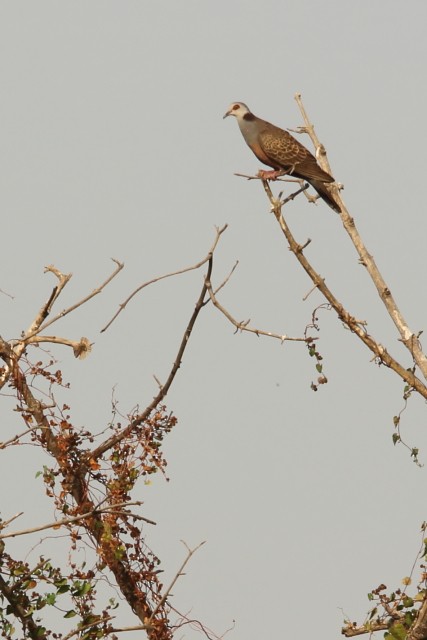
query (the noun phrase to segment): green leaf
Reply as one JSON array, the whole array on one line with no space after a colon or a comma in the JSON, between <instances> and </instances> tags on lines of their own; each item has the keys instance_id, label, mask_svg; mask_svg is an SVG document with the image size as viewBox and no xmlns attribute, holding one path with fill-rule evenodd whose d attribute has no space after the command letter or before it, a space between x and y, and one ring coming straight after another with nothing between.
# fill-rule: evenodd
<instances>
[{"instance_id":1,"label":"green leaf","mask_svg":"<svg viewBox=\"0 0 427 640\"><path fill-rule=\"evenodd\" d=\"M80 597L81 597L87 594L92 588L92 584L91 586L90 582L85 582L75 581L73 584L73 588L72 592L73 596Z\"/></svg>"},{"instance_id":2,"label":"green leaf","mask_svg":"<svg viewBox=\"0 0 427 640\"><path fill-rule=\"evenodd\" d=\"M57 593L59 594L63 594L69 591L70 589L69 585L65 585L63 586L62 586L57 589Z\"/></svg>"},{"instance_id":3,"label":"green leaf","mask_svg":"<svg viewBox=\"0 0 427 640\"><path fill-rule=\"evenodd\" d=\"M73 610L69 610L64 616L64 618L71 618L76 616L77 615L75 611Z\"/></svg>"},{"instance_id":4,"label":"green leaf","mask_svg":"<svg viewBox=\"0 0 427 640\"><path fill-rule=\"evenodd\" d=\"M54 586L58 588L58 587L66 585L68 585L68 581L65 577L59 580L55 580L54 582Z\"/></svg>"},{"instance_id":5,"label":"green leaf","mask_svg":"<svg viewBox=\"0 0 427 640\"><path fill-rule=\"evenodd\" d=\"M408 611L405 613L404 620L405 624L408 629L411 627L415 619L415 615L416 615L414 610L410 610L412 611Z\"/></svg>"},{"instance_id":6,"label":"green leaf","mask_svg":"<svg viewBox=\"0 0 427 640\"><path fill-rule=\"evenodd\" d=\"M405 640L407 634L407 630L402 623L398 622L396 622L390 627L389 631L392 637L396 640Z\"/></svg>"}]
</instances>

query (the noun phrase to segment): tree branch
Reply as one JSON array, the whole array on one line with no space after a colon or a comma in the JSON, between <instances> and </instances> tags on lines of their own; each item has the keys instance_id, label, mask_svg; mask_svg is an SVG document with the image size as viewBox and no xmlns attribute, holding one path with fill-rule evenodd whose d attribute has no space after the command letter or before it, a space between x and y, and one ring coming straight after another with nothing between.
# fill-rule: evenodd
<instances>
[{"instance_id":1,"label":"tree branch","mask_svg":"<svg viewBox=\"0 0 427 640\"><path fill-rule=\"evenodd\" d=\"M367 634L371 634L377 631L383 630L387 630L389 628L389 624L385 622L371 622L366 624L357 626L350 624L346 626L341 629L341 633L346 637L354 637L358 635Z\"/></svg>"},{"instance_id":2,"label":"tree branch","mask_svg":"<svg viewBox=\"0 0 427 640\"><path fill-rule=\"evenodd\" d=\"M183 575L183 571L185 567L188 563L192 556L204 545L206 541L201 541L195 548L191 549L184 543L187 549L188 553L179 569L175 575L172 581L169 586L166 590L147 623L149 625L152 621L158 610L163 606L171 592L178 579Z\"/></svg>"},{"instance_id":3,"label":"tree branch","mask_svg":"<svg viewBox=\"0 0 427 640\"><path fill-rule=\"evenodd\" d=\"M426 380L427 380L427 357L422 350L418 335L411 330L398 307L389 287L388 287L377 266L374 259L367 250L361 238L354 221L350 215L341 197L339 190L335 187L334 192L341 209L340 216L344 227L357 251L362 265L366 268L389 315L400 335L401 340L410 353ZM316 156L319 163L327 172L331 172L325 149L320 143L303 105L301 95L297 92L295 99L299 107L305 123L304 129L309 135L316 149Z\"/></svg>"},{"instance_id":4,"label":"tree branch","mask_svg":"<svg viewBox=\"0 0 427 640\"><path fill-rule=\"evenodd\" d=\"M416 620L407 635L406 640L427 640L427 599L425 599L420 609Z\"/></svg>"},{"instance_id":5,"label":"tree branch","mask_svg":"<svg viewBox=\"0 0 427 640\"><path fill-rule=\"evenodd\" d=\"M27 595L19 590L15 593L13 588L8 585L0 574L0 593L8 603L14 615L20 622L25 632L25 636L33 639L34 640L46 640L47 636L42 627L36 623L31 612L31 603Z\"/></svg>"},{"instance_id":6,"label":"tree branch","mask_svg":"<svg viewBox=\"0 0 427 640\"><path fill-rule=\"evenodd\" d=\"M40 330L44 330L58 320L64 317L76 309L84 304L103 291L103 290L118 274L124 267L124 264L112 257L112 261L116 264L116 267L110 276L100 285L96 288L89 294L82 299L71 306L65 309L58 314L48 322L41 325ZM47 267L46 270L55 272L53 267Z\"/></svg>"},{"instance_id":7,"label":"tree branch","mask_svg":"<svg viewBox=\"0 0 427 640\"><path fill-rule=\"evenodd\" d=\"M285 334L282 335L259 329L250 327L249 324L250 320L238 322L219 302L215 294L226 283L222 283L218 288L216 292L214 293L210 279L207 275L205 281L210 298L214 306L236 327L236 331L246 331L254 334L258 336L264 336L279 339L282 343L286 341L313 342L314 338L308 337L291 337Z\"/></svg>"},{"instance_id":8,"label":"tree branch","mask_svg":"<svg viewBox=\"0 0 427 640\"><path fill-rule=\"evenodd\" d=\"M325 281L313 267L303 253L303 247L297 243L290 230L281 212L282 202L274 197L269 184L267 180L263 180L262 184L271 204L273 212L280 227L288 242L290 249L293 253L314 284L323 295L337 314L339 318L371 351L382 363L396 372L408 385L412 387L427 400L427 387L412 371L405 368L395 359L389 354L387 350L370 335L367 332L365 327L358 322L356 318L349 313L338 300L326 284Z\"/></svg>"},{"instance_id":9,"label":"tree branch","mask_svg":"<svg viewBox=\"0 0 427 640\"><path fill-rule=\"evenodd\" d=\"M118 513L138 519L156 526L156 522L144 517L130 513L126 510L116 511L122 507L135 506L142 506L143 502L135 502L131 503L127 502L109 505L105 507L96 506L89 511L80 515L56 520L50 523L5 534L0 534L0 540L8 538L12 538L37 532L53 528L56 529L62 526L78 522L87 518L104 513Z\"/></svg>"},{"instance_id":10,"label":"tree branch","mask_svg":"<svg viewBox=\"0 0 427 640\"><path fill-rule=\"evenodd\" d=\"M142 284L129 295L124 302L120 304L118 310L109 321L101 330L102 333L107 330L116 319L120 313L124 310L127 305L133 298L136 295L143 289L148 286L167 278L185 273L190 271L199 269L204 264L208 262L216 247L223 232L227 229L228 225L227 224L220 228L216 227L216 236L214 242L207 255L201 260L194 265L177 270L154 278Z\"/></svg>"},{"instance_id":11,"label":"tree branch","mask_svg":"<svg viewBox=\"0 0 427 640\"><path fill-rule=\"evenodd\" d=\"M167 394L172 383L181 365L183 356L197 318L201 310L205 304L205 299L207 288L206 282L204 282L202 289L182 339L173 365L165 384L161 386L158 393L142 413L137 416L119 433L109 438L91 452L87 453L85 457L85 465L90 460L96 460L112 447L125 438L138 426L146 421L154 409L160 404ZM217 229L217 238L210 252L207 257L208 263L208 278L210 278L213 264L213 251L221 234L226 228L225 226L220 230Z\"/></svg>"}]
</instances>

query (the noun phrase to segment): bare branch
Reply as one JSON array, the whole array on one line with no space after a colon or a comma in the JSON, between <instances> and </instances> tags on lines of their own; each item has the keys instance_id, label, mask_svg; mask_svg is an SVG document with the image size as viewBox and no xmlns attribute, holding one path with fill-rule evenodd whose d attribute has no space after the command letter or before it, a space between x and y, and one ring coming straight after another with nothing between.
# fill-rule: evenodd
<instances>
[{"instance_id":1,"label":"bare branch","mask_svg":"<svg viewBox=\"0 0 427 640\"><path fill-rule=\"evenodd\" d=\"M296 93L294 96L303 117L305 126L299 128L298 132L301 133L305 132L309 135L315 147L315 152L316 158L322 169L331 175L333 175L331 169L326 153L325 147L319 140L312 124L308 117L302 102L302 97L300 93Z\"/></svg>"},{"instance_id":2,"label":"bare branch","mask_svg":"<svg viewBox=\"0 0 427 640\"><path fill-rule=\"evenodd\" d=\"M340 216L344 227L357 251L362 265L366 268L389 315L400 335L401 340L408 350L427 381L427 357L422 350L418 335L410 329L377 266L373 257L367 250L356 227L354 220L350 215L337 188L334 188L334 195L341 209ZM320 143L303 105L301 95L296 93L295 98L299 107L305 123L305 129L310 136L316 148L316 157L321 167L331 174L330 166L324 146Z\"/></svg>"},{"instance_id":3,"label":"bare branch","mask_svg":"<svg viewBox=\"0 0 427 640\"><path fill-rule=\"evenodd\" d=\"M427 399L427 387L412 371L405 368L389 354L387 350L370 335L367 333L366 328L359 323L356 318L347 311L334 295L318 272L313 268L311 264L305 256L303 252L302 246L297 243L288 226L281 212L281 201L274 197L267 180L263 180L262 184L272 206L272 210L288 242L290 248L293 253L314 284L326 299L337 314L339 318L372 352L378 360L396 372L406 383L412 387L425 398Z\"/></svg>"},{"instance_id":4,"label":"bare branch","mask_svg":"<svg viewBox=\"0 0 427 640\"><path fill-rule=\"evenodd\" d=\"M54 521L50 523L5 534L0 534L0 539L12 538L37 532L53 528L54 529L80 521L89 517L103 513L120 513L143 521L156 526L156 522L144 517L130 513L126 510L117 511L120 507L137 506L142 506L143 502L131 502L114 504L104 507L100 507L98 506L83 514Z\"/></svg>"},{"instance_id":5,"label":"bare branch","mask_svg":"<svg viewBox=\"0 0 427 640\"><path fill-rule=\"evenodd\" d=\"M341 629L341 633L346 637L353 637L358 635L367 634L371 634L376 631L385 630L389 629L389 624L385 622L380 622L378 623L374 622L370 622L363 625L358 626L350 624L346 626Z\"/></svg>"},{"instance_id":6,"label":"bare branch","mask_svg":"<svg viewBox=\"0 0 427 640\"><path fill-rule=\"evenodd\" d=\"M0 441L0 450L5 448L11 444L15 443L21 438L29 433L30 433L39 428L39 425L35 425L19 434L17 434L8 440L6 441Z\"/></svg>"},{"instance_id":7,"label":"bare branch","mask_svg":"<svg viewBox=\"0 0 427 640\"><path fill-rule=\"evenodd\" d=\"M70 346L73 350L74 354L76 358L83 359L90 353L92 349L92 345L87 337L83 337L78 341L73 341L65 338L54 336L33 336L27 339L27 344L44 343L48 343L61 344L65 346Z\"/></svg>"},{"instance_id":8,"label":"bare branch","mask_svg":"<svg viewBox=\"0 0 427 640\"><path fill-rule=\"evenodd\" d=\"M12 301L15 297L11 294L10 294L2 289L0 289L0 293L6 296L7 297L9 297Z\"/></svg>"},{"instance_id":9,"label":"bare branch","mask_svg":"<svg viewBox=\"0 0 427 640\"><path fill-rule=\"evenodd\" d=\"M228 275L219 286L215 289L214 294L216 295L228 282L232 276L237 267L239 263L239 261L237 260L230 271Z\"/></svg>"},{"instance_id":10,"label":"bare branch","mask_svg":"<svg viewBox=\"0 0 427 640\"><path fill-rule=\"evenodd\" d=\"M43 306L34 320L32 324L25 334L24 338L35 334L40 328L45 318L49 315L54 304L64 288L68 283L72 276L72 274L62 274L54 265L45 266L45 273L50 272L54 274L59 279L59 284L53 289L52 293L47 302Z\"/></svg>"},{"instance_id":11,"label":"bare branch","mask_svg":"<svg viewBox=\"0 0 427 640\"><path fill-rule=\"evenodd\" d=\"M195 548L191 549L182 541L186 547L188 551L187 555L178 571L175 575L172 581L169 586L166 590L158 604L154 610L147 624L150 624L156 614L166 601L178 579L183 575L183 571L185 567L188 563L192 556L204 545L206 541L203 541L196 546Z\"/></svg>"},{"instance_id":12,"label":"bare branch","mask_svg":"<svg viewBox=\"0 0 427 640\"><path fill-rule=\"evenodd\" d=\"M63 636L61 640L69 640L73 637L80 634L84 631L91 629L95 629L102 624L103 626L107 622L113 619L113 616L104 616L99 618L99 620L93 621L86 625L80 626L76 629L72 630L71 632L64 636ZM142 625L137 628L142 629L146 629L148 628ZM113 632L113 630L109 628L109 633ZM105 635L100 637L106 637Z\"/></svg>"},{"instance_id":13,"label":"bare branch","mask_svg":"<svg viewBox=\"0 0 427 640\"><path fill-rule=\"evenodd\" d=\"M105 326L101 329L101 333L107 330L116 319L120 313L124 310L127 305L133 298L136 295L143 289L148 286L167 278L185 273L199 268L209 260L209 258L213 253L223 232L227 229L228 225L227 224L220 228L216 227L216 236L214 242L207 255L201 260L194 265L177 270L152 279L142 284L130 294L126 300L119 305L119 309Z\"/></svg>"},{"instance_id":14,"label":"bare branch","mask_svg":"<svg viewBox=\"0 0 427 640\"><path fill-rule=\"evenodd\" d=\"M48 322L44 323L39 329L44 330L58 320L64 317L76 309L81 306L100 293L118 274L124 267L124 264L112 257L112 261L116 264L116 267L111 275L100 285L89 294L79 301L74 304L61 312L56 316ZM49 270L53 270L50 267Z\"/></svg>"},{"instance_id":15,"label":"bare branch","mask_svg":"<svg viewBox=\"0 0 427 640\"><path fill-rule=\"evenodd\" d=\"M155 628L154 625L135 625L137 626L121 627L113 627L109 629L109 633L120 633L132 631L146 630L152 630ZM66 640L70 637L73 637L71 636L67 636L61 640ZM73 635L77 635L76 634L81 631L79 629L78 631L73 633Z\"/></svg>"},{"instance_id":16,"label":"bare branch","mask_svg":"<svg viewBox=\"0 0 427 640\"><path fill-rule=\"evenodd\" d=\"M37 333L40 329L45 319L49 315L54 304L64 288L72 277L72 274L64 274L52 265L45 267L45 272L51 272L58 278L59 284L53 289L49 298L41 308L28 329L14 347L15 354L19 359L26 347L26 340Z\"/></svg>"},{"instance_id":17,"label":"bare branch","mask_svg":"<svg viewBox=\"0 0 427 640\"><path fill-rule=\"evenodd\" d=\"M5 382L9 379L12 364L17 362L25 350L28 343L46 341L33 339L39 331L44 330L59 319L70 313L88 301L103 290L119 272L123 268L123 264L115 259L113 259L117 266L113 272L102 284L81 300L63 311L46 323L45 320L50 313L55 302L64 288L71 278L73 274L63 274L55 267L52 264L45 268L45 272L51 272L58 278L59 284L52 291L48 299L43 305L28 329L19 340L14 341L13 349L9 344L0 338L0 358L3 359L6 365L3 372L0 377L0 389L4 386ZM79 343L68 341L52 337L46 340L52 342L60 342L73 347L75 357L82 359L89 353L91 345L86 338L82 338Z\"/></svg>"},{"instance_id":18,"label":"bare branch","mask_svg":"<svg viewBox=\"0 0 427 640\"><path fill-rule=\"evenodd\" d=\"M418 613L417 619L408 633L406 640L426 640L427 636L427 599L425 599Z\"/></svg>"},{"instance_id":19,"label":"bare branch","mask_svg":"<svg viewBox=\"0 0 427 640\"><path fill-rule=\"evenodd\" d=\"M85 465L89 459L97 459L112 447L130 434L135 427L143 423L150 415L153 410L160 404L167 394L172 383L181 365L183 356L197 318L201 310L205 305L205 298L207 291L207 286L205 281L202 289L180 344L176 358L165 384L161 386L158 393L144 411L133 419L128 426L119 433L106 440L93 451L85 455ZM210 278L213 264L213 252L219 240L221 234L226 228L226 226L221 229L217 229L217 236L210 252L207 257L208 263L208 278ZM202 264L207 260L206 259L200 263ZM111 324L111 320L107 327Z\"/></svg>"},{"instance_id":20,"label":"bare branch","mask_svg":"<svg viewBox=\"0 0 427 640\"><path fill-rule=\"evenodd\" d=\"M23 515L24 512L19 512L7 520L6 521L2 521L0 525L0 532L3 528L4 529L12 522L16 519Z\"/></svg>"},{"instance_id":21,"label":"bare branch","mask_svg":"<svg viewBox=\"0 0 427 640\"><path fill-rule=\"evenodd\" d=\"M290 337L285 334L282 335L267 331L250 327L249 324L250 320L244 321L238 321L219 303L214 292L213 291L211 282L208 276L206 276L205 281L210 298L214 306L235 326L237 331L246 331L254 334L258 336L264 336L274 338L280 340L281 342L290 341L309 342L313 341L313 338L305 337L300 338ZM218 291L225 283L231 275L232 271L226 281L219 286Z\"/></svg>"}]
</instances>

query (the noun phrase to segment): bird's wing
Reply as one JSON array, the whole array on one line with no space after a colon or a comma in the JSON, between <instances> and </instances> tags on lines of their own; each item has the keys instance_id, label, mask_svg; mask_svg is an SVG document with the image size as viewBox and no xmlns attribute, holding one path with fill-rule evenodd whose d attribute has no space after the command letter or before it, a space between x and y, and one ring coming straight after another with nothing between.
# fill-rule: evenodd
<instances>
[{"instance_id":1,"label":"bird's wing","mask_svg":"<svg viewBox=\"0 0 427 640\"><path fill-rule=\"evenodd\" d=\"M326 182L330 182L334 179L319 167L314 156L288 132L266 122L265 125L260 131L258 140L262 150L268 158L285 169L290 169L293 174L308 180L317 179Z\"/></svg>"},{"instance_id":2,"label":"bird's wing","mask_svg":"<svg viewBox=\"0 0 427 640\"><path fill-rule=\"evenodd\" d=\"M266 155L277 163L284 166L292 166L300 163L305 160L308 151L301 145L287 132L279 128L269 125L262 128L259 134L259 142L262 149Z\"/></svg>"}]
</instances>

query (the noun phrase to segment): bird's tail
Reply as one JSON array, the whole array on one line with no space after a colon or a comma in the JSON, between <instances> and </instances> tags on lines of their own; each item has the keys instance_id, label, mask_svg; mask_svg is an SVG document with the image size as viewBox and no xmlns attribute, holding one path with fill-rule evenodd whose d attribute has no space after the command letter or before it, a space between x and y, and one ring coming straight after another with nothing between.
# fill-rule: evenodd
<instances>
[{"instance_id":1,"label":"bird's tail","mask_svg":"<svg viewBox=\"0 0 427 640\"><path fill-rule=\"evenodd\" d=\"M333 195L328 189L325 182L318 180L313 179L309 182L317 192L322 199L335 211L340 214L341 208L335 200Z\"/></svg>"}]
</instances>

